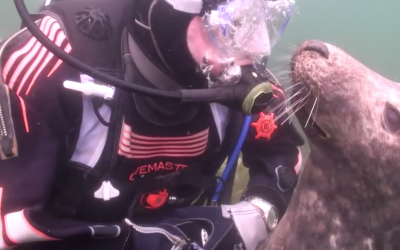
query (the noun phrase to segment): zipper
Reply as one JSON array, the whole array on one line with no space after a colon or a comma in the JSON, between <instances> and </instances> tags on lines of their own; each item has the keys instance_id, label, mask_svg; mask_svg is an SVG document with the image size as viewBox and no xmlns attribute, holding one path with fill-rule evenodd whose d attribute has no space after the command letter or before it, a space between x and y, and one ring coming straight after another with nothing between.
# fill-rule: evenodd
<instances>
[{"instance_id":1,"label":"zipper","mask_svg":"<svg viewBox=\"0 0 400 250\"><path fill-rule=\"evenodd\" d=\"M1 78L3 77L0 74L0 159L5 160L17 156L17 150L18 152L14 130L13 121L11 115L11 107L9 102L10 100L8 90L4 82L2 82L6 80ZM27 30L27 28L23 28L8 39L0 46L0 72L2 72L1 57L5 48L9 42ZM34 22L37 24L42 20L40 19Z\"/></svg>"},{"instance_id":2,"label":"zipper","mask_svg":"<svg viewBox=\"0 0 400 250\"><path fill-rule=\"evenodd\" d=\"M133 223L128 219L125 219L125 223L126 223L139 233L148 234L161 234L165 236L173 245L171 249L172 250L182 250L184 246L188 244L188 240L177 236L172 234L166 230L161 228L155 227L144 227L137 225Z\"/></svg>"},{"instance_id":3,"label":"zipper","mask_svg":"<svg viewBox=\"0 0 400 250\"><path fill-rule=\"evenodd\" d=\"M148 21L147 25L149 26L150 30L149 30L153 44L160 58L163 63L167 68L170 72L174 72L173 71L168 64L164 58L160 50L154 34L152 29L151 20L153 10L158 1L159 0L153 0L153 1L150 6L148 13Z\"/></svg>"},{"instance_id":4,"label":"zipper","mask_svg":"<svg viewBox=\"0 0 400 250\"><path fill-rule=\"evenodd\" d=\"M5 84L0 80L0 158L3 160L9 159L16 156L17 154L16 138L15 137L13 122L11 115L11 109L9 101L10 101L9 96L8 90Z\"/></svg>"},{"instance_id":5,"label":"zipper","mask_svg":"<svg viewBox=\"0 0 400 250\"><path fill-rule=\"evenodd\" d=\"M5 122L3 112L2 103L0 103L0 135L2 139L3 139L3 138L8 136L8 132L6 126L5 127ZM1 84L3 85L0 86L1 90L0 91L3 92L4 90L3 91L4 87L2 82Z\"/></svg>"}]
</instances>

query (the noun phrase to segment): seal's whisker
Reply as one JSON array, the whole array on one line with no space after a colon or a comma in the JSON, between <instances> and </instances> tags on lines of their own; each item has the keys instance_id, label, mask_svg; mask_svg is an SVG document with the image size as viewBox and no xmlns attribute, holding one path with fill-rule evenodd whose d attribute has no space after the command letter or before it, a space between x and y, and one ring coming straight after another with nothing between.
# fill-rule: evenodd
<instances>
[{"instance_id":1,"label":"seal's whisker","mask_svg":"<svg viewBox=\"0 0 400 250\"><path fill-rule=\"evenodd\" d=\"M279 76L280 81L282 81L291 82L292 80L290 76L287 75L289 74L283 74Z\"/></svg>"},{"instance_id":2,"label":"seal's whisker","mask_svg":"<svg viewBox=\"0 0 400 250\"><path fill-rule=\"evenodd\" d=\"M283 55L279 57L277 57L277 61L280 62L282 62L293 63L294 61L292 57L293 53L291 53L287 55Z\"/></svg>"},{"instance_id":3,"label":"seal's whisker","mask_svg":"<svg viewBox=\"0 0 400 250\"><path fill-rule=\"evenodd\" d=\"M285 105L286 104L293 98L299 94L303 91L304 87L303 88L299 90L299 91L292 95L292 96L281 103L277 105L269 111L271 112L269 113L272 113L281 107L284 107Z\"/></svg>"},{"instance_id":4,"label":"seal's whisker","mask_svg":"<svg viewBox=\"0 0 400 250\"><path fill-rule=\"evenodd\" d=\"M296 105L299 104L301 105L307 103L308 101L309 95L310 97L311 90L305 95L307 96L305 96L301 99L296 102L291 106L292 108ZM307 97L307 101L306 99Z\"/></svg>"},{"instance_id":5,"label":"seal's whisker","mask_svg":"<svg viewBox=\"0 0 400 250\"><path fill-rule=\"evenodd\" d=\"M294 91L290 88L289 87L294 84L293 83L290 79L282 79L280 81L282 87L283 87L285 94L286 92L289 96L291 94L288 94L292 91ZM287 89L288 88L290 89Z\"/></svg>"},{"instance_id":6,"label":"seal's whisker","mask_svg":"<svg viewBox=\"0 0 400 250\"><path fill-rule=\"evenodd\" d=\"M277 61L282 61L280 62L285 61L290 61L292 56L293 55L283 55L278 57L277 56Z\"/></svg>"},{"instance_id":7,"label":"seal's whisker","mask_svg":"<svg viewBox=\"0 0 400 250\"><path fill-rule=\"evenodd\" d=\"M311 88L307 94L307 100L304 99L304 101L301 105L296 111L296 112L306 104L308 103L311 92Z\"/></svg>"},{"instance_id":8,"label":"seal's whisker","mask_svg":"<svg viewBox=\"0 0 400 250\"><path fill-rule=\"evenodd\" d=\"M286 100L282 102L277 105L268 112L273 113L280 113L282 110L282 108L285 108L287 103L290 101L288 100Z\"/></svg>"},{"instance_id":9,"label":"seal's whisker","mask_svg":"<svg viewBox=\"0 0 400 250\"><path fill-rule=\"evenodd\" d=\"M274 120L275 122L284 115L288 113L289 111L293 109L293 107L294 107L305 100L310 95L311 91L311 89L302 99L298 100L293 104L287 108L285 112L283 112L277 116ZM307 102L308 101L304 102L307 103Z\"/></svg>"},{"instance_id":10,"label":"seal's whisker","mask_svg":"<svg viewBox=\"0 0 400 250\"><path fill-rule=\"evenodd\" d=\"M293 108L295 105L304 106L303 104L306 104L308 101L311 91L311 89L303 98L294 103L291 107ZM296 112L301 108L298 108L294 111Z\"/></svg>"},{"instance_id":11,"label":"seal's whisker","mask_svg":"<svg viewBox=\"0 0 400 250\"><path fill-rule=\"evenodd\" d=\"M274 76L276 76L279 72L281 69L281 67L271 67L267 69L269 70L267 71L274 72Z\"/></svg>"},{"instance_id":12,"label":"seal's whisker","mask_svg":"<svg viewBox=\"0 0 400 250\"><path fill-rule=\"evenodd\" d=\"M275 75L281 79L285 79L284 78L288 80L292 80L292 73L290 69L284 69L282 70Z\"/></svg>"},{"instance_id":13,"label":"seal's whisker","mask_svg":"<svg viewBox=\"0 0 400 250\"><path fill-rule=\"evenodd\" d=\"M289 50L291 50L291 52L294 52L296 49L297 51L298 45L293 44L289 44L288 47Z\"/></svg>"},{"instance_id":14,"label":"seal's whisker","mask_svg":"<svg viewBox=\"0 0 400 250\"><path fill-rule=\"evenodd\" d=\"M295 115L302 107L303 107L308 103L306 102L305 102L302 104L297 108L296 109L294 112ZM296 116L292 116L289 122L289 124L291 124L293 120L293 118Z\"/></svg>"},{"instance_id":15,"label":"seal's whisker","mask_svg":"<svg viewBox=\"0 0 400 250\"><path fill-rule=\"evenodd\" d=\"M276 68L276 71L278 71L274 74L277 75L284 75L282 71L282 67L278 67L280 68Z\"/></svg>"},{"instance_id":16,"label":"seal's whisker","mask_svg":"<svg viewBox=\"0 0 400 250\"><path fill-rule=\"evenodd\" d=\"M299 82L283 90L286 91L299 85L300 84L302 84L302 82Z\"/></svg>"},{"instance_id":17,"label":"seal's whisker","mask_svg":"<svg viewBox=\"0 0 400 250\"><path fill-rule=\"evenodd\" d=\"M291 61L284 65L282 68L289 70L287 71L292 71L291 68L291 67L290 63L294 63L294 62L292 59Z\"/></svg>"},{"instance_id":18,"label":"seal's whisker","mask_svg":"<svg viewBox=\"0 0 400 250\"><path fill-rule=\"evenodd\" d=\"M307 102L304 102L304 103L300 105L300 106L296 108L296 110L289 115L281 124L282 125L287 121L290 119L290 120L289 124L290 123L292 122L292 118L295 116L296 112L306 105Z\"/></svg>"},{"instance_id":19,"label":"seal's whisker","mask_svg":"<svg viewBox=\"0 0 400 250\"><path fill-rule=\"evenodd\" d=\"M279 79L280 82L284 81L288 82L288 83L293 81L292 74L291 70L287 69L281 69L275 73L274 72L274 76L278 79Z\"/></svg>"},{"instance_id":20,"label":"seal's whisker","mask_svg":"<svg viewBox=\"0 0 400 250\"><path fill-rule=\"evenodd\" d=\"M274 69L276 70L270 70L276 73L273 74L276 76L280 76L280 77L284 76L287 77L291 77L292 70L287 65Z\"/></svg>"},{"instance_id":21,"label":"seal's whisker","mask_svg":"<svg viewBox=\"0 0 400 250\"><path fill-rule=\"evenodd\" d=\"M280 72L282 71L279 72L275 74L274 73L275 78L276 78L280 81L278 82L284 81L291 80L291 79L288 74L290 73L286 72Z\"/></svg>"},{"instance_id":22,"label":"seal's whisker","mask_svg":"<svg viewBox=\"0 0 400 250\"><path fill-rule=\"evenodd\" d=\"M303 102L303 103L298 106L294 112L295 113L296 113L303 107L308 103L308 101L311 91L309 91L307 100ZM291 123L294 116L292 116L290 120L289 124Z\"/></svg>"},{"instance_id":23,"label":"seal's whisker","mask_svg":"<svg viewBox=\"0 0 400 250\"><path fill-rule=\"evenodd\" d=\"M298 95L306 88L304 87L303 87L294 93L292 95L289 99L289 100Z\"/></svg>"},{"instance_id":24,"label":"seal's whisker","mask_svg":"<svg viewBox=\"0 0 400 250\"><path fill-rule=\"evenodd\" d=\"M301 102L301 100L296 101L293 105L292 105L285 110L285 112L280 113L277 117L276 116L274 120L275 122L279 119L284 115L290 112L294 106L295 106Z\"/></svg>"},{"instance_id":25,"label":"seal's whisker","mask_svg":"<svg viewBox=\"0 0 400 250\"><path fill-rule=\"evenodd\" d=\"M311 119L314 109L316 106L318 99L317 97L316 97L310 113L305 125L304 128L306 128L310 119Z\"/></svg>"},{"instance_id":26,"label":"seal's whisker","mask_svg":"<svg viewBox=\"0 0 400 250\"><path fill-rule=\"evenodd\" d=\"M288 102L290 100L285 100L287 101L284 101L277 105L269 111L271 112L269 113L274 113L276 110L282 107L286 107L285 106Z\"/></svg>"},{"instance_id":27,"label":"seal's whisker","mask_svg":"<svg viewBox=\"0 0 400 250\"><path fill-rule=\"evenodd\" d=\"M285 70L282 70L274 75L277 77L288 77L289 79L289 75L287 75L291 73L290 72Z\"/></svg>"},{"instance_id":28,"label":"seal's whisker","mask_svg":"<svg viewBox=\"0 0 400 250\"><path fill-rule=\"evenodd\" d=\"M280 72L278 72L282 75L290 77L291 72L292 73L291 69L285 66L286 67L281 68Z\"/></svg>"},{"instance_id":29,"label":"seal's whisker","mask_svg":"<svg viewBox=\"0 0 400 250\"><path fill-rule=\"evenodd\" d=\"M317 105L314 116L312 125L310 126L313 126L315 121L318 110L319 102L319 98L320 92L318 92L318 94L316 98L318 101L317 100Z\"/></svg>"},{"instance_id":30,"label":"seal's whisker","mask_svg":"<svg viewBox=\"0 0 400 250\"><path fill-rule=\"evenodd\" d=\"M276 113L280 114L285 107L286 107L286 105L282 105ZM287 102L286 101L286 103L287 103Z\"/></svg>"},{"instance_id":31,"label":"seal's whisker","mask_svg":"<svg viewBox=\"0 0 400 250\"><path fill-rule=\"evenodd\" d=\"M292 118L295 114L295 112L292 112L285 120L281 122L281 126L282 125L287 121Z\"/></svg>"}]
</instances>

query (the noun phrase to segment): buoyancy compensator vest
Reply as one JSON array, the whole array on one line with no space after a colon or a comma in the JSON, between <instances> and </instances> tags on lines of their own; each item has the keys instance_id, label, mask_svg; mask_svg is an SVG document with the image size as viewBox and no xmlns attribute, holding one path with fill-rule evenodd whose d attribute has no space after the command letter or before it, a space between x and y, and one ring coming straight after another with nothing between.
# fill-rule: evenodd
<instances>
[{"instance_id":1,"label":"buoyancy compensator vest","mask_svg":"<svg viewBox=\"0 0 400 250\"><path fill-rule=\"evenodd\" d=\"M68 1L57 1L41 9L40 15L46 15L55 18L60 24L72 47L71 55L86 64L109 75L126 80L123 58L121 51L121 40L124 30L124 22L122 13L131 7L131 0L72 0ZM116 161L115 155L110 154L102 158L102 164L98 164L89 174L75 168L69 168L62 182L58 183L57 192L52 205L55 212L64 217L72 217L76 212L84 196L82 190L91 189L99 183L103 175L110 171ZM125 92L116 88L114 93L113 100L109 102L105 101L105 104L111 103L112 113L109 123L109 131L104 151L115 152L118 146L122 117L120 110L121 101L118 97ZM236 142L242 122L243 114L237 112L231 119L225 138L220 155L214 161L221 164ZM170 180L172 184L183 180L193 182L192 174L185 175L184 170L177 180ZM213 175L200 178L197 174L196 178L198 185L203 185ZM149 188L147 183L138 182L138 186ZM230 132L236 136L228 136ZM158 183L158 185L167 185L167 183L163 184Z\"/></svg>"}]
</instances>

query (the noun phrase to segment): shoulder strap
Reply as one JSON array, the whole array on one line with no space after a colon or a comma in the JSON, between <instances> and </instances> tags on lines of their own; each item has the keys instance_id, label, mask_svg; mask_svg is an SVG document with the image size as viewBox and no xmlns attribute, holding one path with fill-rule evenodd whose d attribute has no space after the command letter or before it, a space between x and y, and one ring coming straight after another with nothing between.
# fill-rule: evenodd
<instances>
[{"instance_id":1,"label":"shoulder strap","mask_svg":"<svg viewBox=\"0 0 400 250\"><path fill-rule=\"evenodd\" d=\"M56 184L57 188L54 192L55 194L50 205L51 210L59 216L70 218L74 216L87 193L91 191L100 183L103 178L114 166L117 159L113 153L102 155L101 164L96 165L93 169L84 168L75 163L70 162L63 172L58 176L63 178ZM120 123L121 119L121 97L122 91L116 89L114 94L115 100L112 105L113 111L110 118L109 127L109 132L104 150L104 152L115 152L118 147L120 131L122 127Z\"/></svg>"}]
</instances>

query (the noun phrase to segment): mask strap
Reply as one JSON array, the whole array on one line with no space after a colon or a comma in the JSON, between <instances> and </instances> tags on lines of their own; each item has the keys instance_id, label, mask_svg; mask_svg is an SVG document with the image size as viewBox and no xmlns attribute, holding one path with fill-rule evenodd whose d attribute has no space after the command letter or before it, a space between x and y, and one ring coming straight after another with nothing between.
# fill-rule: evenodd
<instances>
[{"instance_id":1,"label":"mask strap","mask_svg":"<svg viewBox=\"0 0 400 250\"><path fill-rule=\"evenodd\" d=\"M127 40L128 42L129 52L124 52L124 56L129 53L135 65L144 78L151 84L157 88L163 90L175 90L180 89L183 87L180 85L154 65L141 50L134 40L131 35L126 32L128 37Z\"/></svg>"}]
</instances>

